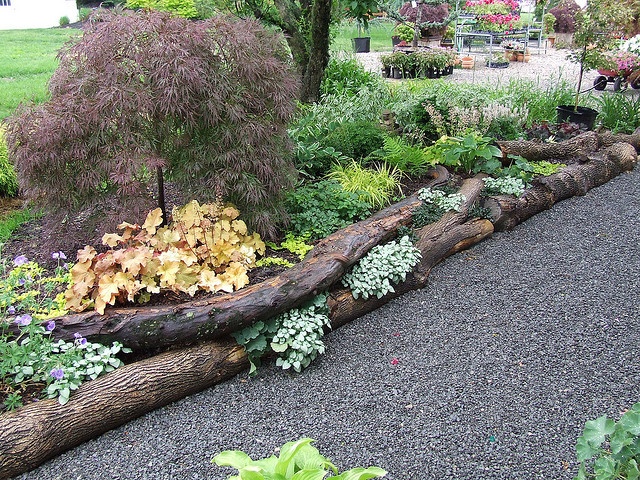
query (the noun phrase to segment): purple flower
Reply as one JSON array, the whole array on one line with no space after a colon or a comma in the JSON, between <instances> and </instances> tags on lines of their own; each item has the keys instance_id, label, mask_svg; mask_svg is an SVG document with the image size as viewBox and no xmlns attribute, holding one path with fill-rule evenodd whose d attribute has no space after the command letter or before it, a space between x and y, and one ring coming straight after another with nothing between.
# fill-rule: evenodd
<instances>
[{"instance_id":1,"label":"purple flower","mask_svg":"<svg viewBox=\"0 0 640 480\"><path fill-rule=\"evenodd\" d=\"M53 378L57 380L61 380L64 376L64 372L62 368L57 368L51 370L50 374Z\"/></svg>"},{"instance_id":2,"label":"purple flower","mask_svg":"<svg viewBox=\"0 0 640 480\"><path fill-rule=\"evenodd\" d=\"M24 264L28 263L28 261L27 257L23 255L18 255L20 256L15 257L13 261L14 265L16 266L20 266Z\"/></svg>"},{"instance_id":3,"label":"purple flower","mask_svg":"<svg viewBox=\"0 0 640 480\"><path fill-rule=\"evenodd\" d=\"M83 338L81 334L77 332L75 332L74 335L75 340L75 344L78 345L82 346L86 344L87 342L86 338Z\"/></svg>"},{"instance_id":4,"label":"purple flower","mask_svg":"<svg viewBox=\"0 0 640 480\"><path fill-rule=\"evenodd\" d=\"M26 326L30 324L32 320L32 318L29 314L26 314L22 315L18 315L15 320L15 323L20 326Z\"/></svg>"},{"instance_id":5,"label":"purple flower","mask_svg":"<svg viewBox=\"0 0 640 480\"><path fill-rule=\"evenodd\" d=\"M57 251L59 252L54 252L51 254L52 258L57 260L61 259L63 260L67 259L66 255L61 251Z\"/></svg>"},{"instance_id":6,"label":"purple flower","mask_svg":"<svg viewBox=\"0 0 640 480\"><path fill-rule=\"evenodd\" d=\"M23 286L25 285L26 281L24 278L20 278L18 281L18 285Z\"/></svg>"},{"instance_id":7,"label":"purple flower","mask_svg":"<svg viewBox=\"0 0 640 480\"><path fill-rule=\"evenodd\" d=\"M9 306L7 310L7 313L11 315L15 314L16 312L16 310L14 306Z\"/></svg>"},{"instance_id":8,"label":"purple flower","mask_svg":"<svg viewBox=\"0 0 640 480\"><path fill-rule=\"evenodd\" d=\"M53 331L54 330L56 326L55 321L49 321L46 326L46 330L49 332Z\"/></svg>"}]
</instances>

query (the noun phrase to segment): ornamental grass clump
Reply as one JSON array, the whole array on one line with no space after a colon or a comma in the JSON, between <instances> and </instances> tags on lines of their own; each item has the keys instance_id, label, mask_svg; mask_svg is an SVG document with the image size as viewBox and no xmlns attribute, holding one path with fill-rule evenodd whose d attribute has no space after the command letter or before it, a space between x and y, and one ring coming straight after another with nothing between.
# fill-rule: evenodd
<instances>
[{"instance_id":1,"label":"ornamental grass clump","mask_svg":"<svg viewBox=\"0 0 640 480\"><path fill-rule=\"evenodd\" d=\"M393 241L383 245L375 246L355 265L351 271L343 276L342 281L343 286L350 288L355 299L362 298L367 299L374 296L381 299L385 294L395 291L393 285L405 280L407 275L419 261L421 254L419 249L414 246L408 236L404 236L398 241Z\"/></svg>"}]
</instances>

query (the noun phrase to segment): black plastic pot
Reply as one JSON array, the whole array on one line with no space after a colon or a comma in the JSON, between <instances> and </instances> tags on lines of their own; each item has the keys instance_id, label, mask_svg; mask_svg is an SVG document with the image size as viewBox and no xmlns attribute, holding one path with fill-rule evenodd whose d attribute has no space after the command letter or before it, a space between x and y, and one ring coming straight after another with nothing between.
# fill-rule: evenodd
<instances>
[{"instance_id":1,"label":"black plastic pot","mask_svg":"<svg viewBox=\"0 0 640 480\"><path fill-rule=\"evenodd\" d=\"M354 38L353 41L355 53L366 53L370 52L370 42L371 38L369 37L360 37L358 38Z\"/></svg>"},{"instance_id":2,"label":"black plastic pot","mask_svg":"<svg viewBox=\"0 0 640 480\"><path fill-rule=\"evenodd\" d=\"M557 115L557 119L558 123L567 122L585 125L588 130L593 130L595 126L595 121L599 111L597 111L588 107L579 106L577 107L565 105L561 105L556 107Z\"/></svg>"}]
</instances>

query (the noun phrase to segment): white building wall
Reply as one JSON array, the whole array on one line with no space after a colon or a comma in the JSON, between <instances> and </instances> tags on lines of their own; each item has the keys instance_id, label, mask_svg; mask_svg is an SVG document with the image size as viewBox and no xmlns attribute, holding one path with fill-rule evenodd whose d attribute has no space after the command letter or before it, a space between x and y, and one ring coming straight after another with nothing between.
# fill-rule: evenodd
<instances>
[{"instance_id":1,"label":"white building wall","mask_svg":"<svg viewBox=\"0 0 640 480\"><path fill-rule=\"evenodd\" d=\"M0 30L43 28L48 28L58 26L61 17L65 16L69 18L70 22L76 22L79 18L79 12L75 0L0 0Z\"/></svg>"}]
</instances>

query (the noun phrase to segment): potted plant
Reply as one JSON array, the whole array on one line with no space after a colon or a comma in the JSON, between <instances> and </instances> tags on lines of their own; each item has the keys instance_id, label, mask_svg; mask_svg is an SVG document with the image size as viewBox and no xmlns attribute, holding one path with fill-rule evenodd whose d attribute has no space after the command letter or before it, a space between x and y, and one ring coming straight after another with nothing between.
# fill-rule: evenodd
<instances>
[{"instance_id":1,"label":"potted plant","mask_svg":"<svg viewBox=\"0 0 640 480\"><path fill-rule=\"evenodd\" d=\"M596 68L605 62L604 52L612 49L617 43L615 32L616 27L624 25L627 20L627 10L618 4L613 5L607 0L590 0L585 9L578 12L576 16L576 30L574 34L574 49L569 56L572 61L580 65L574 105L558 105L557 110L558 122L566 121L586 125L588 129L593 129L598 112L588 107L579 105L583 77L585 71Z\"/></svg>"},{"instance_id":2,"label":"potted plant","mask_svg":"<svg viewBox=\"0 0 640 480\"><path fill-rule=\"evenodd\" d=\"M392 44L395 48L399 43L403 41L409 44L413 39L414 32L412 27L404 23L399 23L394 29L394 34L392 37Z\"/></svg>"},{"instance_id":3,"label":"potted plant","mask_svg":"<svg viewBox=\"0 0 640 480\"><path fill-rule=\"evenodd\" d=\"M362 36L362 31L367 32L368 30L368 20L377 9L377 4L376 0L352 0L347 4L346 11L346 15L356 21L358 30L358 37L354 38L353 41L354 49L356 53L366 53L370 51L370 36Z\"/></svg>"},{"instance_id":4,"label":"potted plant","mask_svg":"<svg viewBox=\"0 0 640 480\"><path fill-rule=\"evenodd\" d=\"M488 56L485 61L486 65L490 68L506 68L510 66L510 61L505 58L505 56L495 51L492 55Z\"/></svg>"},{"instance_id":5,"label":"potted plant","mask_svg":"<svg viewBox=\"0 0 640 480\"><path fill-rule=\"evenodd\" d=\"M446 48L454 48L455 28L453 25L448 25L446 28L439 46Z\"/></svg>"},{"instance_id":6,"label":"potted plant","mask_svg":"<svg viewBox=\"0 0 640 480\"><path fill-rule=\"evenodd\" d=\"M556 17L551 13L549 12L543 15L543 27L542 32L543 36L547 38L551 46L553 46L555 42L555 31Z\"/></svg>"},{"instance_id":7,"label":"potted plant","mask_svg":"<svg viewBox=\"0 0 640 480\"><path fill-rule=\"evenodd\" d=\"M383 78L387 78L391 77L392 59L392 55L394 54L385 54L380 56L380 61L382 65L382 76Z\"/></svg>"},{"instance_id":8,"label":"potted plant","mask_svg":"<svg viewBox=\"0 0 640 480\"><path fill-rule=\"evenodd\" d=\"M520 16L516 13L519 7L517 0L470 0L466 2L464 9L467 14L475 15L475 31L482 32L500 33L511 30L515 30L521 26Z\"/></svg>"},{"instance_id":9,"label":"potted plant","mask_svg":"<svg viewBox=\"0 0 640 480\"><path fill-rule=\"evenodd\" d=\"M451 21L455 12L449 13L449 5L446 0L418 0L404 3L397 12L397 14L391 15L402 22L413 26L412 46L417 48L419 39L423 37L440 37L444 34L446 27Z\"/></svg>"}]
</instances>

